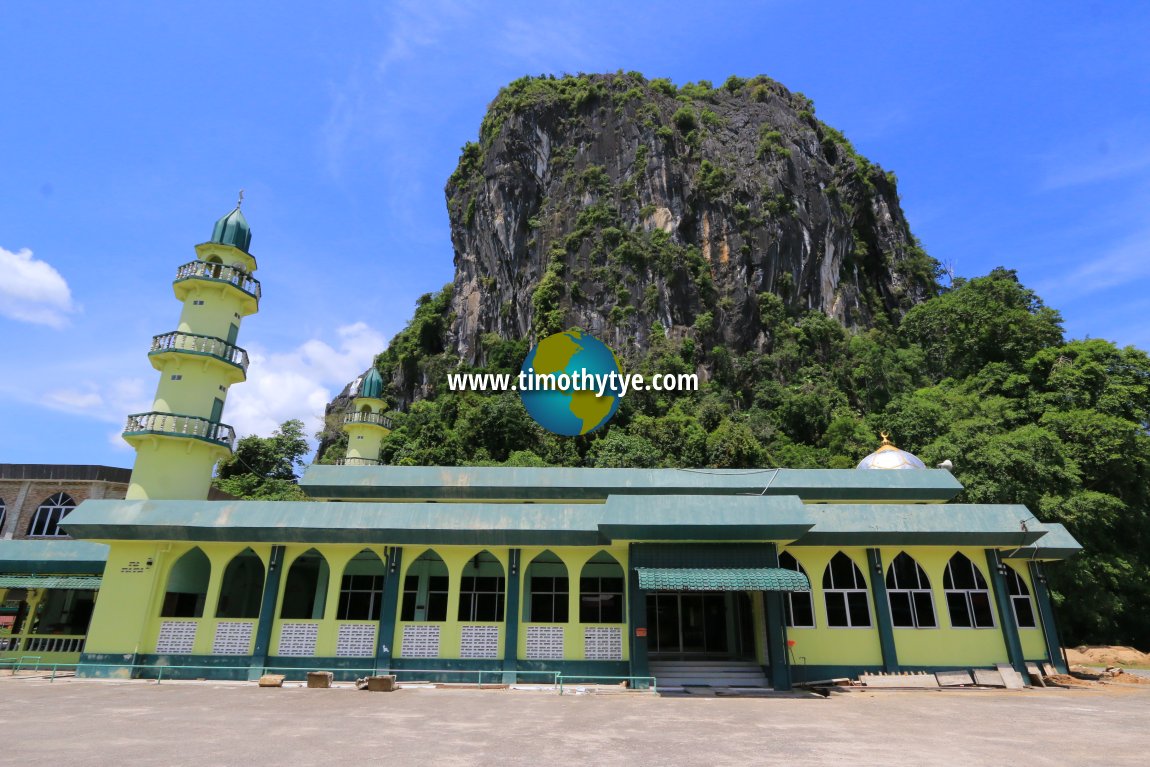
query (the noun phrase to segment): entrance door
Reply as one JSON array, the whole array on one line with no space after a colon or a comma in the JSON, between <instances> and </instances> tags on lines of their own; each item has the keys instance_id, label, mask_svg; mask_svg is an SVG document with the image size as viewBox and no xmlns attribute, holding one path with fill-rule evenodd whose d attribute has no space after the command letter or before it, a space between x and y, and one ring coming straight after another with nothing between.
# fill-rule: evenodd
<instances>
[{"instance_id":1,"label":"entrance door","mask_svg":"<svg viewBox=\"0 0 1150 767\"><path fill-rule=\"evenodd\" d=\"M648 651L653 655L669 658L720 658L724 659L750 657L754 655L750 600L746 593L739 592L656 592L647 594L648 633Z\"/></svg>"}]
</instances>

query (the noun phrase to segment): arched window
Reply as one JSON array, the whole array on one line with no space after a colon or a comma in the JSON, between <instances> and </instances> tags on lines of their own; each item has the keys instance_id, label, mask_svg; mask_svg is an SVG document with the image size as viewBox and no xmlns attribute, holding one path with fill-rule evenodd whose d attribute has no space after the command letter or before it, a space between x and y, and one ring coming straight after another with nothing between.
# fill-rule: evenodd
<instances>
[{"instance_id":1,"label":"arched window","mask_svg":"<svg viewBox=\"0 0 1150 767\"><path fill-rule=\"evenodd\" d=\"M783 601L785 625L789 627L804 628L815 628L812 594L808 592L785 592ZM791 553L784 551L779 554L779 567L795 571L807 575L806 571Z\"/></svg>"},{"instance_id":2,"label":"arched window","mask_svg":"<svg viewBox=\"0 0 1150 767\"><path fill-rule=\"evenodd\" d=\"M526 614L523 619L527 622L546 623L566 623L569 618L569 580L566 566L558 556L549 550L543 552L534 558L527 567L526 576L529 592L526 601Z\"/></svg>"},{"instance_id":3,"label":"arched window","mask_svg":"<svg viewBox=\"0 0 1150 767\"><path fill-rule=\"evenodd\" d=\"M314 547L296 558L287 574L280 617L284 619L301 620L320 620L324 617L329 576L329 567L327 561Z\"/></svg>"},{"instance_id":4,"label":"arched window","mask_svg":"<svg viewBox=\"0 0 1150 767\"><path fill-rule=\"evenodd\" d=\"M499 622L504 620L505 582L503 566L490 552L484 550L474 556L464 567L461 580L458 620L462 622Z\"/></svg>"},{"instance_id":5,"label":"arched window","mask_svg":"<svg viewBox=\"0 0 1150 767\"><path fill-rule=\"evenodd\" d=\"M994 628L994 622L989 589L983 575L970 559L958 552L948 562L944 576L944 587L952 628Z\"/></svg>"},{"instance_id":6,"label":"arched window","mask_svg":"<svg viewBox=\"0 0 1150 767\"><path fill-rule=\"evenodd\" d=\"M862 572L850 557L840 550L830 561L824 573L822 585L828 623L832 627L867 627L871 626L867 586Z\"/></svg>"},{"instance_id":7,"label":"arched window","mask_svg":"<svg viewBox=\"0 0 1150 767\"><path fill-rule=\"evenodd\" d=\"M343 573L337 615L337 620L379 620L381 611L383 587L386 571L383 561L372 551L365 549L356 554L348 563Z\"/></svg>"},{"instance_id":8,"label":"arched window","mask_svg":"<svg viewBox=\"0 0 1150 767\"><path fill-rule=\"evenodd\" d=\"M242 551L229 562L224 573L216 613L217 618L239 619L248 618L258 618L261 610L265 572L263 562L250 547Z\"/></svg>"},{"instance_id":9,"label":"arched window","mask_svg":"<svg viewBox=\"0 0 1150 767\"><path fill-rule=\"evenodd\" d=\"M587 562L582 569L580 577L580 614L579 619L581 623L624 623L624 572L617 560L605 551L600 551Z\"/></svg>"},{"instance_id":10,"label":"arched window","mask_svg":"<svg viewBox=\"0 0 1150 767\"><path fill-rule=\"evenodd\" d=\"M1026 583L1017 570L1008 566L1005 578L1018 628L1036 628L1037 624L1029 590Z\"/></svg>"},{"instance_id":11,"label":"arched window","mask_svg":"<svg viewBox=\"0 0 1150 767\"><path fill-rule=\"evenodd\" d=\"M449 574L445 563L434 550L428 549L408 566L404 581L404 590L400 620L405 621L421 621L438 622L447 620L447 608L449 585Z\"/></svg>"},{"instance_id":12,"label":"arched window","mask_svg":"<svg viewBox=\"0 0 1150 767\"><path fill-rule=\"evenodd\" d=\"M919 564L905 552L900 552L892 561L887 571L886 580L888 598L893 626L901 628L937 628L937 623L929 581L925 572Z\"/></svg>"},{"instance_id":13,"label":"arched window","mask_svg":"<svg viewBox=\"0 0 1150 767\"><path fill-rule=\"evenodd\" d=\"M34 514L27 530L27 536L32 537L57 537L67 535L57 527L76 505L72 498L64 492L59 492L42 502Z\"/></svg>"},{"instance_id":14,"label":"arched window","mask_svg":"<svg viewBox=\"0 0 1150 767\"><path fill-rule=\"evenodd\" d=\"M210 561L200 548L196 547L187 552L178 559L169 573L166 591L161 611L161 617L186 618L202 618L210 578L211 566Z\"/></svg>"}]
</instances>

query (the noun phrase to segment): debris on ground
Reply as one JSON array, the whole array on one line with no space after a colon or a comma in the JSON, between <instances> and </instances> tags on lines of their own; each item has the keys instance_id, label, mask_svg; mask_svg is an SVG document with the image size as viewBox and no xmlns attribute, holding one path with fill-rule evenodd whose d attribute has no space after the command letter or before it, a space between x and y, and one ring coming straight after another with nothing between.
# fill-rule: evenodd
<instances>
[{"instance_id":1,"label":"debris on ground","mask_svg":"<svg viewBox=\"0 0 1150 767\"><path fill-rule=\"evenodd\" d=\"M1066 651L1067 660L1070 665L1095 666L1115 666L1119 667L1134 666L1150 666L1150 653L1146 653L1129 646L1094 646L1082 645Z\"/></svg>"}]
</instances>

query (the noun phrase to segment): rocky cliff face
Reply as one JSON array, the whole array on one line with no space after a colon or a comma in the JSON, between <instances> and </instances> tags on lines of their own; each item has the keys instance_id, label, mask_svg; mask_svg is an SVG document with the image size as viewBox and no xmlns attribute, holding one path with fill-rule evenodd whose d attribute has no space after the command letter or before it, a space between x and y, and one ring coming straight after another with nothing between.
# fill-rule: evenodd
<instances>
[{"instance_id":1,"label":"rocky cliff face","mask_svg":"<svg viewBox=\"0 0 1150 767\"><path fill-rule=\"evenodd\" d=\"M841 133L817 120L810 100L765 77L731 78L717 89L706 82L681 86L632 74L520 79L503 89L489 107L477 142L466 144L446 190L456 269L454 284L440 294L423 296L412 323L377 361L395 407L405 409L414 400L435 396L447 369L458 364L507 367L508 341L529 341L569 327L579 327L601 338L622 357L643 356L655 334L694 344L699 373L710 375L707 351L721 346L734 356L769 349L776 322L815 309L852 328L868 328L884 318L895 325L907 309L937 292L938 264L918 247L899 206L894 176L861 157ZM346 389L328 410L346 408Z\"/></svg>"},{"instance_id":2,"label":"rocky cliff face","mask_svg":"<svg viewBox=\"0 0 1150 767\"><path fill-rule=\"evenodd\" d=\"M483 123L479 143L467 145L446 189L456 264L451 324L444 343L467 363L484 364L484 334L518 339L575 326L594 333L622 354L643 351L652 330L724 346L736 353L762 348L771 336L767 294L777 296L790 311L818 310L851 327L869 327L880 313L895 321L912 305L937 292L936 265L917 245L900 208L893 177L857 154L843 135L814 118L811 101L766 78L732 79L717 89L705 83L677 88L665 81L620 74L516 81L500 92Z\"/></svg>"}]
</instances>

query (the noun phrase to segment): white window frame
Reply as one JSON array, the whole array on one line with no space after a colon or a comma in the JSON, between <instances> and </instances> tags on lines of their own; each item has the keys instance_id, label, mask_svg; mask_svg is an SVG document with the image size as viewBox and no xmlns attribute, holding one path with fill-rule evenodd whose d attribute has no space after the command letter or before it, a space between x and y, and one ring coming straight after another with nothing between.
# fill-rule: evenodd
<instances>
[{"instance_id":1,"label":"white window frame","mask_svg":"<svg viewBox=\"0 0 1150 767\"><path fill-rule=\"evenodd\" d=\"M829 560L824 571L823 582L823 598L825 615L828 628L839 629L871 629L874 625L870 601L870 592L863 572L854 559L840 550ZM853 567L852 579L854 586L850 588L842 588L835 586L831 566L834 560L840 553L849 560ZM867 614L867 622L863 624L854 623L851 615L849 595L862 593ZM836 625L831 621L828 596L837 596L841 595L847 625ZM829 577L832 585L829 589L825 583ZM858 586L858 580L862 580L862 588Z\"/></svg>"},{"instance_id":2,"label":"white window frame","mask_svg":"<svg viewBox=\"0 0 1150 767\"><path fill-rule=\"evenodd\" d=\"M783 593L784 599L784 625L788 628L817 628L816 613L812 591L802 592L792 592L788 591ZM798 625L794 621L794 611L793 600L796 594L806 599L810 606L809 612L811 617L809 624ZM785 569L789 569L802 574L810 580L809 575L803 566L791 552L782 550L779 554L779 566ZM783 563L783 556L787 556L796 563L794 569Z\"/></svg>"},{"instance_id":3,"label":"white window frame","mask_svg":"<svg viewBox=\"0 0 1150 767\"><path fill-rule=\"evenodd\" d=\"M1019 571L1007 564L1005 578L1016 627L1020 629L1039 629L1039 621L1037 607L1031 595L1030 589ZM1019 620L1017 611L1016 600L1023 600L1029 605L1032 624L1023 626Z\"/></svg>"},{"instance_id":4,"label":"white window frame","mask_svg":"<svg viewBox=\"0 0 1150 767\"><path fill-rule=\"evenodd\" d=\"M892 559L887 568L886 587L889 608L891 612L892 629L939 629L937 608L934 602L929 579L924 569L918 561L906 552L902 551ZM898 581L898 575L894 568L895 561L900 556L905 556L914 564L917 586L913 588L901 586ZM894 623L894 606L891 598L893 594L907 594L910 606L912 625L902 626ZM933 624L924 625L920 619L918 606L915 595L925 594L930 603L933 620ZM890 583L892 578L897 585L892 587Z\"/></svg>"},{"instance_id":5,"label":"white window frame","mask_svg":"<svg viewBox=\"0 0 1150 767\"><path fill-rule=\"evenodd\" d=\"M27 538L44 538L67 537L66 533L62 532L59 527L63 520L76 506L75 502L69 494L61 491L44 500L35 511L27 529ZM50 529L54 532L44 532Z\"/></svg>"},{"instance_id":6,"label":"white window frame","mask_svg":"<svg viewBox=\"0 0 1150 767\"><path fill-rule=\"evenodd\" d=\"M946 598L950 628L958 630L984 630L997 628L993 596L986 577L974 562L962 552L958 552L947 561L944 571L944 594ZM952 566L956 557L961 554L973 569L975 584L984 584L979 588L946 588L947 581L954 585L955 581ZM971 622L970 626L955 626L949 598L951 594L962 595L965 601ZM985 593L990 617L990 625L978 625L972 595Z\"/></svg>"}]
</instances>

